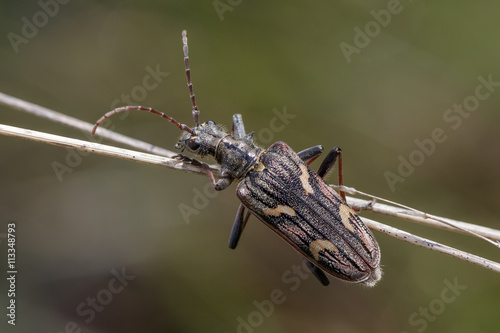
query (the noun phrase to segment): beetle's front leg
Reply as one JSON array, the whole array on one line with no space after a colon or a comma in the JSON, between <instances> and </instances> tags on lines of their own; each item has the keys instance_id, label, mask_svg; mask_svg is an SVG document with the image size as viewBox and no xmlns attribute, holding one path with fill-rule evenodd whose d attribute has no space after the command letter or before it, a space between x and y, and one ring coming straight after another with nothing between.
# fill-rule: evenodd
<instances>
[{"instance_id":1,"label":"beetle's front leg","mask_svg":"<svg viewBox=\"0 0 500 333\"><path fill-rule=\"evenodd\" d=\"M223 190L229 186L232 182L233 178L229 176L222 176L221 178L216 181L210 168L207 164L203 163L200 163L202 168L204 169L212 184L215 190L219 191Z\"/></svg>"},{"instance_id":2,"label":"beetle's front leg","mask_svg":"<svg viewBox=\"0 0 500 333\"><path fill-rule=\"evenodd\" d=\"M233 123L231 132L234 137L239 139L244 138L246 134L241 114L236 114L234 115L233 116Z\"/></svg>"}]
</instances>

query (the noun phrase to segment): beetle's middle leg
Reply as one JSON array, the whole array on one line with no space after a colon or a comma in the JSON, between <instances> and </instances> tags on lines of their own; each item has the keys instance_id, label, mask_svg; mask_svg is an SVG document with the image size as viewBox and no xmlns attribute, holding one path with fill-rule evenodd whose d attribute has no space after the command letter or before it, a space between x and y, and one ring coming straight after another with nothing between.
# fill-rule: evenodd
<instances>
[{"instance_id":1,"label":"beetle's middle leg","mask_svg":"<svg viewBox=\"0 0 500 333\"><path fill-rule=\"evenodd\" d=\"M343 185L342 166L342 155L340 147L334 147L328 154L323 161L320 166L317 172L320 177L324 179L331 170L335 164L338 158L339 164L339 185L342 186ZM298 153L299 157L307 164L309 165L323 153L323 146L319 145L304 150ZM340 191L340 194L344 201L346 200L344 191Z\"/></svg>"},{"instance_id":2,"label":"beetle's middle leg","mask_svg":"<svg viewBox=\"0 0 500 333\"><path fill-rule=\"evenodd\" d=\"M317 172L321 178L325 178L327 174L331 171L331 170L338 159L339 186L343 186L342 163L342 150L338 147L334 147L328 154L323 161L320 166ZM345 202L346 200L345 193L342 191L340 191L340 195Z\"/></svg>"},{"instance_id":3,"label":"beetle's middle leg","mask_svg":"<svg viewBox=\"0 0 500 333\"><path fill-rule=\"evenodd\" d=\"M245 206L242 204L240 204L235 219L230 235L229 246L230 249L235 249L238 243L244 228L249 218L251 213L249 212L248 212L245 217Z\"/></svg>"},{"instance_id":4,"label":"beetle's middle leg","mask_svg":"<svg viewBox=\"0 0 500 333\"><path fill-rule=\"evenodd\" d=\"M297 153L298 155L302 160L304 162L308 165L309 165L315 160L322 154L324 149L321 145L317 145L306 149Z\"/></svg>"}]
</instances>

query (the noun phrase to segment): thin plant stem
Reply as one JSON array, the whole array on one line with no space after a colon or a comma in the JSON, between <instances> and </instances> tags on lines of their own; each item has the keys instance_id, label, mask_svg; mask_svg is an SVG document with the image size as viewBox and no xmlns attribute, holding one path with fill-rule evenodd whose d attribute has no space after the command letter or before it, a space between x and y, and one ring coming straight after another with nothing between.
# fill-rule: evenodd
<instances>
[{"instance_id":1,"label":"thin plant stem","mask_svg":"<svg viewBox=\"0 0 500 333\"><path fill-rule=\"evenodd\" d=\"M94 124L89 123L53 110L20 99L15 97L4 94L0 92L0 105L4 105L16 110L34 115L35 116L49 120L53 122L79 130L85 133L91 133ZM176 153L160 147L120 134L104 128L100 128L96 141L105 139L136 149L153 154L169 157L175 156Z\"/></svg>"},{"instance_id":2,"label":"thin plant stem","mask_svg":"<svg viewBox=\"0 0 500 333\"><path fill-rule=\"evenodd\" d=\"M105 145L95 142L91 142L64 137L47 133L0 124L0 134L88 152L138 162L161 166L173 169L202 174L207 172L196 161L176 154L172 152L119 134L105 129L100 130L101 137L145 151L141 152ZM380 214L392 216L444 229L468 233L484 239L496 245L500 239L500 231L493 229L424 213L409 207L367 194L345 186L341 187L337 188L348 193L364 195L370 197L371 201L362 200L348 196L347 200L350 205L359 210L368 209ZM500 273L500 264L490 260L444 245L409 233L367 218L361 217L367 226L374 230L413 244L446 254ZM0 104L63 124L84 131L91 132L93 125L40 106L0 93ZM211 165L210 169L218 176L220 169L218 165ZM383 200L392 204L393 206L378 203L377 200Z\"/></svg>"}]
</instances>

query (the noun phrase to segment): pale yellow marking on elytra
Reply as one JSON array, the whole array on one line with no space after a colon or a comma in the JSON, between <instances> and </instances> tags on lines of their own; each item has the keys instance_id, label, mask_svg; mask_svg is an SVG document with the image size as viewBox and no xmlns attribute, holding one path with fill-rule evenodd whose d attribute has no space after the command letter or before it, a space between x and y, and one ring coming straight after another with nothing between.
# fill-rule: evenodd
<instances>
[{"instance_id":1,"label":"pale yellow marking on elytra","mask_svg":"<svg viewBox=\"0 0 500 333\"><path fill-rule=\"evenodd\" d=\"M296 216L296 212L293 208L288 206L279 205L275 208L264 208L262 211L264 215L269 216L278 216L282 214L282 213L291 216Z\"/></svg>"},{"instance_id":2,"label":"pale yellow marking on elytra","mask_svg":"<svg viewBox=\"0 0 500 333\"><path fill-rule=\"evenodd\" d=\"M329 250L335 252L339 252L338 248L331 242L327 240L316 240L312 242L311 242L309 246L309 249L316 261L318 261L320 252L324 250Z\"/></svg>"},{"instance_id":3,"label":"pale yellow marking on elytra","mask_svg":"<svg viewBox=\"0 0 500 333\"><path fill-rule=\"evenodd\" d=\"M314 189L312 187L309 182L309 178L310 174L309 175L308 167L304 164L300 164L299 166L302 172L302 173L299 177L300 180L302 184L303 189L305 190L307 194L311 194L314 193Z\"/></svg>"},{"instance_id":4,"label":"pale yellow marking on elytra","mask_svg":"<svg viewBox=\"0 0 500 333\"><path fill-rule=\"evenodd\" d=\"M339 209L339 214L341 218L341 222L342 222L346 229L354 233L355 232L353 227L350 221L350 214L356 215L354 214L356 214L351 208L344 204L340 204Z\"/></svg>"},{"instance_id":5,"label":"pale yellow marking on elytra","mask_svg":"<svg viewBox=\"0 0 500 333\"><path fill-rule=\"evenodd\" d=\"M258 172L262 172L265 168L265 167L262 162L259 161L258 165L254 168L254 171Z\"/></svg>"}]
</instances>

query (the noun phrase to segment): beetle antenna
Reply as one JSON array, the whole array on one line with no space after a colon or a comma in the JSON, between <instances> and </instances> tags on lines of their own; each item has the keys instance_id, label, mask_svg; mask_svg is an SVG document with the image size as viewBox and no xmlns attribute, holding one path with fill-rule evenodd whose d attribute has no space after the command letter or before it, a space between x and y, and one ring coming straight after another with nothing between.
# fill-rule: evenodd
<instances>
[{"instance_id":1,"label":"beetle antenna","mask_svg":"<svg viewBox=\"0 0 500 333\"><path fill-rule=\"evenodd\" d=\"M199 115L200 111L199 111L195 100L195 96L193 92L193 86L191 81L190 72L189 60L188 51L188 46L187 37L188 35L186 30L182 30L183 51L184 53L185 71L187 79L187 84L189 89L191 102L193 107L192 112L196 128L198 125L199 127Z\"/></svg>"},{"instance_id":2,"label":"beetle antenna","mask_svg":"<svg viewBox=\"0 0 500 333\"><path fill-rule=\"evenodd\" d=\"M128 111L136 110L143 111L147 111L158 115L168 120L175 125L180 129L194 135L194 133L192 129L186 125L178 122L173 118L165 114L154 109L149 107L139 106L126 106L124 107L120 107L108 112L101 117L96 123L92 131L92 135L94 135L98 126L106 119L111 117L113 115L121 112Z\"/></svg>"}]
</instances>

